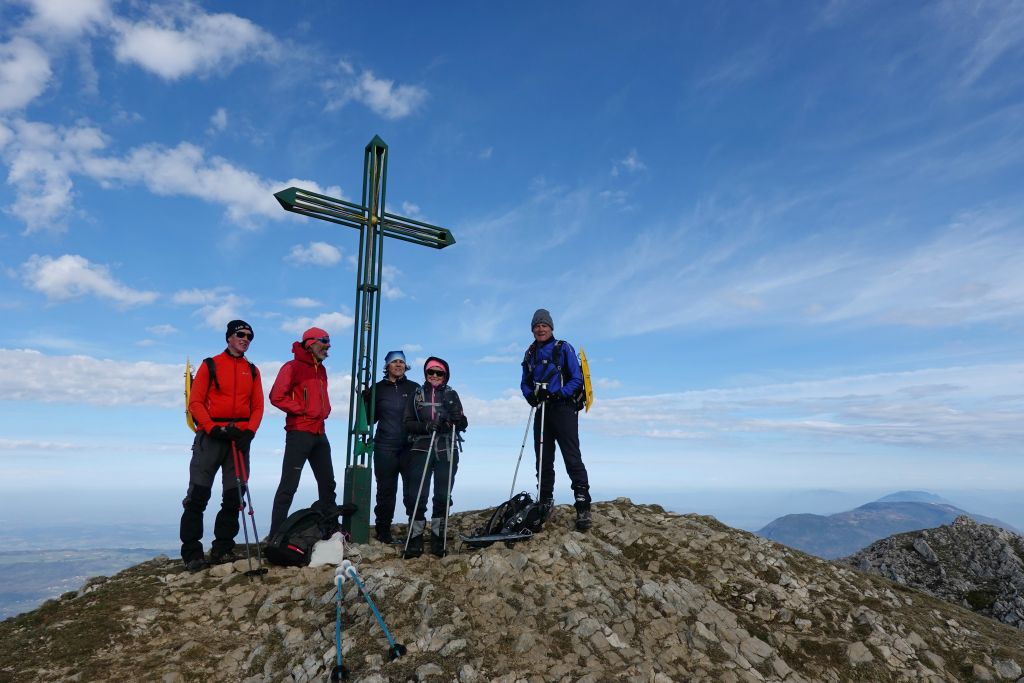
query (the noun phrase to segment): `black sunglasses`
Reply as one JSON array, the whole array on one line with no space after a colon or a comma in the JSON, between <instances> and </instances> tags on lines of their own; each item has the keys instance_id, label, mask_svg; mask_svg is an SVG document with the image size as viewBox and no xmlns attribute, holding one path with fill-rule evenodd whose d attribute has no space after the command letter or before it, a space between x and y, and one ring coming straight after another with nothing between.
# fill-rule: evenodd
<instances>
[{"instance_id":1,"label":"black sunglasses","mask_svg":"<svg viewBox=\"0 0 1024 683\"><path fill-rule=\"evenodd\" d=\"M307 341L318 341L324 344L331 344L329 335L324 337L312 338L311 338Z\"/></svg>"},{"instance_id":2,"label":"black sunglasses","mask_svg":"<svg viewBox=\"0 0 1024 683\"><path fill-rule=\"evenodd\" d=\"M428 369L425 374L428 376L433 376L444 377L445 373L443 370L435 369Z\"/></svg>"},{"instance_id":3,"label":"black sunglasses","mask_svg":"<svg viewBox=\"0 0 1024 683\"><path fill-rule=\"evenodd\" d=\"M238 338L252 340L254 336L253 333L249 333L241 331L235 331L234 336Z\"/></svg>"}]
</instances>

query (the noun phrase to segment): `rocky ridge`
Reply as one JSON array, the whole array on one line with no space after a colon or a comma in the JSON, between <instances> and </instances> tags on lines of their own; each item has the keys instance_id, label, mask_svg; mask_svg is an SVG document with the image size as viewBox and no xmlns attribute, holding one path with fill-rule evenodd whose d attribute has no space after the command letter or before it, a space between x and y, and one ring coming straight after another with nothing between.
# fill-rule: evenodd
<instances>
[{"instance_id":1,"label":"rocky ridge","mask_svg":"<svg viewBox=\"0 0 1024 683\"><path fill-rule=\"evenodd\" d=\"M393 548L374 544L351 547L350 553L396 639L408 647L406 656L389 663L386 642L369 609L349 581L344 596L344 658L355 680L370 681L625 681L664 683L671 681L873 681L1019 680L1024 659L1024 633L892 582L815 558L698 515L681 515L620 499L594 505L594 528L587 535L571 531L572 509L562 505L543 533L526 543L402 561ZM262 580L244 577L245 561L189 575L178 562L160 557L47 603L34 611L0 622L0 681L325 681L335 660L333 568L273 569ZM482 522L486 512L455 515L452 525L464 533Z\"/></svg>"},{"instance_id":2,"label":"rocky ridge","mask_svg":"<svg viewBox=\"0 0 1024 683\"><path fill-rule=\"evenodd\" d=\"M1024 537L997 527L978 523L969 517L960 516L947 526L896 535L879 541L840 562L883 577L973 610L1020 629L1024 626Z\"/></svg>"}]
</instances>

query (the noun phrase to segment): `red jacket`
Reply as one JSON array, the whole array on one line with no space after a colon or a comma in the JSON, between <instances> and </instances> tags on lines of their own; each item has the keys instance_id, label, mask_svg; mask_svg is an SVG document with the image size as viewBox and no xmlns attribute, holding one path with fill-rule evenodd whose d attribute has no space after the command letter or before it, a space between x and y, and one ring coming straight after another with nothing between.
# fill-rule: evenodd
<instances>
[{"instance_id":1,"label":"red jacket","mask_svg":"<svg viewBox=\"0 0 1024 683\"><path fill-rule=\"evenodd\" d=\"M216 383L211 382L206 362L200 364L191 388L188 408L198 428L208 433L216 426L225 426L233 421L240 429L256 432L261 422L264 409L263 391L259 371L244 357L235 357L225 351L213 357L215 367Z\"/></svg>"},{"instance_id":2,"label":"red jacket","mask_svg":"<svg viewBox=\"0 0 1024 683\"><path fill-rule=\"evenodd\" d=\"M287 414L285 426L286 431L296 430L320 434L325 432L325 422L331 411L331 407L328 392L328 380L326 370L300 342L293 342L294 360L287 362L281 367L270 393L270 402Z\"/></svg>"}]
</instances>

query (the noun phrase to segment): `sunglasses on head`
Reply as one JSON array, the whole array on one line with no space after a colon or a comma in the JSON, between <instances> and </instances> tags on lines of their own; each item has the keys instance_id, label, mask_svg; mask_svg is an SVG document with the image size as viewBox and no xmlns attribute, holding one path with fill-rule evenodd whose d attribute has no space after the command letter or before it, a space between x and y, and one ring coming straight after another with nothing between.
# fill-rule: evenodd
<instances>
[{"instance_id":1,"label":"sunglasses on head","mask_svg":"<svg viewBox=\"0 0 1024 683\"><path fill-rule=\"evenodd\" d=\"M237 331L234 334L235 337L243 339L252 340L254 335L251 332Z\"/></svg>"},{"instance_id":2,"label":"sunglasses on head","mask_svg":"<svg viewBox=\"0 0 1024 683\"><path fill-rule=\"evenodd\" d=\"M425 374L428 376L433 376L444 377L445 374L443 370L437 369L428 369Z\"/></svg>"}]
</instances>

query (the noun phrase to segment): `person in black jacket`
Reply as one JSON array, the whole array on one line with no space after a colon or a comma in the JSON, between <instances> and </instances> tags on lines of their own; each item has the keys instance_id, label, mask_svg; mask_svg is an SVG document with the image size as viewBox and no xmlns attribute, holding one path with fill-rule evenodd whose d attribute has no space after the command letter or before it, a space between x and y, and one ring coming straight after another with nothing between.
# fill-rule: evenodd
<instances>
[{"instance_id":1,"label":"person in black jacket","mask_svg":"<svg viewBox=\"0 0 1024 683\"><path fill-rule=\"evenodd\" d=\"M431 553L442 558L445 553L445 526L451 503L450 496L458 466L458 435L453 439L453 433L466 431L468 422L457 392L448 385L450 374L448 363L442 359L432 356L424 363L425 383L418 387L406 405L404 422L406 430L412 439L412 462L407 475L403 473L403 488L407 514L411 520L411 535L404 557L408 559L422 554L425 524L426 498L432 476L434 483L431 528ZM417 494L421 478L424 484Z\"/></svg>"},{"instance_id":2,"label":"person in black jacket","mask_svg":"<svg viewBox=\"0 0 1024 683\"><path fill-rule=\"evenodd\" d=\"M405 409L418 385L405 377L408 367L403 350L389 351L385 357L384 378L375 385L374 418L377 425L375 432L374 472L376 481L376 505L374 509L376 537L381 543L392 543L391 525L396 504L399 475L405 482L412 463L411 447L404 425ZM403 499L408 499L415 484L404 484ZM364 399L369 413L370 391L364 391ZM413 490L412 499L406 500L406 507L413 506L415 495Z\"/></svg>"}]
</instances>

